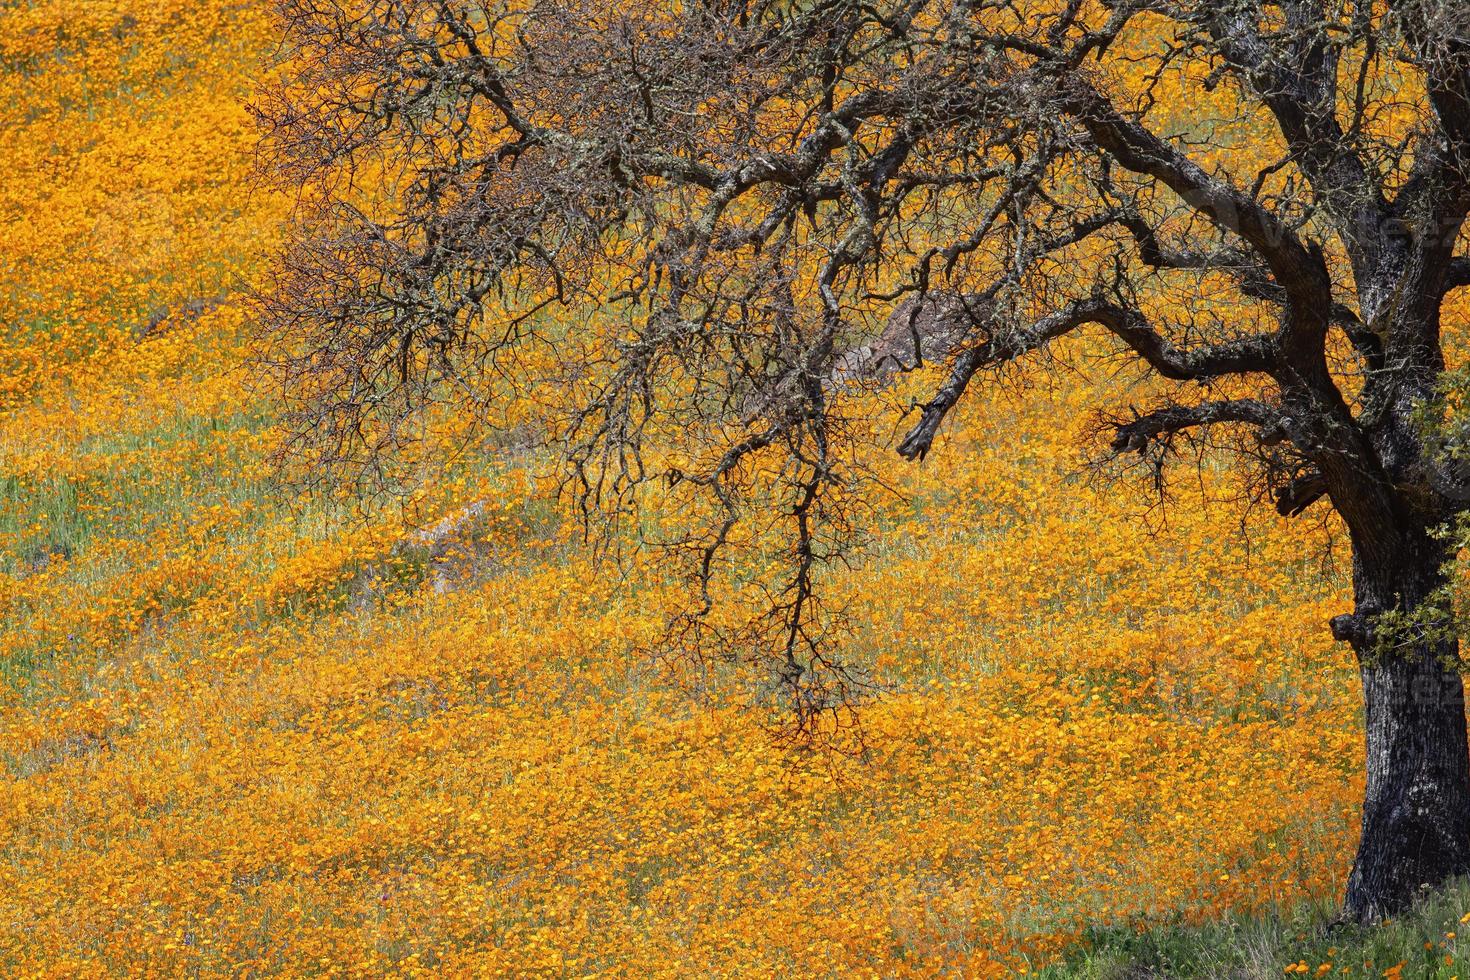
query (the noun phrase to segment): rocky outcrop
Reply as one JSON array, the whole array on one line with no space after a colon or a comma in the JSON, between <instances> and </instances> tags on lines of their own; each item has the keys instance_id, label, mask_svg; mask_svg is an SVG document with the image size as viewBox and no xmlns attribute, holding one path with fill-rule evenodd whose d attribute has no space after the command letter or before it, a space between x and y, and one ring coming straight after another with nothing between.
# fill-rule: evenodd
<instances>
[{"instance_id":1,"label":"rocky outcrop","mask_svg":"<svg viewBox=\"0 0 1470 980\"><path fill-rule=\"evenodd\" d=\"M833 380L889 382L896 374L916 369L926 363L943 360L953 353L972 331L976 322L985 317L976 301L951 291L910 297L901 302L890 315L881 334L872 343L850 350L836 358L833 370Z\"/></svg>"},{"instance_id":2,"label":"rocky outcrop","mask_svg":"<svg viewBox=\"0 0 1470 980\"><path fill-rule=\"evenodd\" d=\"M396 554L412 557L423 562L427 579L434 591L444 592L469 584L490 562L495 547L482 536L488 502L481 500L472 502L456 510L430 526L413 531L402 539L394 549Z\"/></svg>"},{"instance_id":3,"label":"rocky outcrop","mask_svg":"<svg viewBox=\"0 0 1470 980\"><path fill-rule=\"evenodd\" d=\"M190 298L175 306L160 307L151 314L147 320L136 326L133 332L135 340L141 341L166 331L173 326L191 323L224 302L224 296L211 298Z\"/></svg>"}]
</instances>

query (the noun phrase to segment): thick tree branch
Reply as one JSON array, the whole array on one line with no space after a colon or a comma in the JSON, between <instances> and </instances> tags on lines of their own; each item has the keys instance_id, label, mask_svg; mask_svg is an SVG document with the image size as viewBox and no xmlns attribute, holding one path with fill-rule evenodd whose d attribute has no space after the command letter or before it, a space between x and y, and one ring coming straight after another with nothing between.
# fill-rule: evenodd
<instances>
[{"instance_id":1,"label":"thick tree branch","mask_svg":"<svg viewBox=\"0 0 1470 980\"><path fill-rule=\"evenodd\" d=\"M1160 180L1191 206L1223 228L1240 236L1262 257L1295 306L1325 309L1330 287L1321 255L1303 244L1292 229L1243 190L1207 172L1178 149L1137 122L1124 117L1111 102L1090 85L1072 77L1062 107L1083 126L1100 148L1126 169Z\"/></svg>"},{"instance_id":2,"label":"thick tree branch","mask_svg":"<svg viewBox=\"0 0 1470 980\"><path fill-rule=\"evenodd\" d=\"M1190 429L1223 423L1244 423L1263 429L1280 428L1284 421L1276 410L1264 402L1254 399L1209 400L1193 405L1170 405L1141 414L1131 421L1116 425L1111 447L1114 453L1143 452L1150 442L1161 437Z\"/></svg>"},{"instance_id":3,"label":"thick tree branch","mask_svg":"<svg viewBox=\"0 0 1470 980\"><path fill-rule=\"evenodd\" d=\"M1309 0L1295 0L1282 6L1288 20L1277 44L1271 44L1259 29L1259 18L1253 5L1227 3L1203 5L1207 27L1219 50L1246 86L1256 91L1274 116L1289 148L1290 157L1312 183L1316 198L1336 220L1362 275L1379 261L1379 237L1387 208L1387 200L1337 118L1340 45L1325 28L1323 5Z\"/></svg>"},{"instance_id":4,"label":"thick tree branch","mask_svg":"<svg viewBox=\"0 0 1470 980\"><path fill-rule=\"evenodd\" d=\"M945 417L961 397L975 373L984 368L1010 362L1086 324L1098 324L1109 330L1163 377L1179 381L1203 381L1220 376L1270 372L1274 365L1274 346L1270 337L1251 336L1183 351L1155 330L1139 312L1105 300L1078 301L1026 327L997 336L962 352L954 362L949 377L933 398L923 406L921 417L901 443L897 452L911 460L925 457Z\"/></svg>"},{"instance_id":5,"label":"thick tree branch","mask_svg":"<svg viewBox=\"0 0 1470 980\"><path fill-rule=\"evenodd\" d=\"M1275 505L1278 512L1285 517L1297 517L1314 503L1328 493L1327 481L1320 472L1315 469L1294 477L1275 491Z\"/></svg>"}]
</instances>

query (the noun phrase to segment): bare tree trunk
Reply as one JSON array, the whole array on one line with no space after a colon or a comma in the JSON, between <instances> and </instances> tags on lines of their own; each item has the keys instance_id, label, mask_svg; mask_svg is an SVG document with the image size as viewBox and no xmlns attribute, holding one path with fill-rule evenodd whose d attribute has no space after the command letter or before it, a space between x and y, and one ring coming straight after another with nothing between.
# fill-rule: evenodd
<instances>
[{"instance_id":1,"label":"bare tree trunk","mask_svg":"<svg viewBox=\"0 0 1470 980\"><path fill-rule=\"evenodd\" d=\"M1365 708L1367 778L1360 844L1348 883L1343 918L1359 922L1375 922L1402 912L1424 891L1470 870L1470 769L1463 685L1458 669L1458 644L1452 637L1435 635L1383 650L1365 626L1382 609L1415 609L1443 580L1444 548L1422 536L1393 567L1368 568L1360 555L1355 560L1356 615L1333 621L1334 633L1352 643L1358 656Z\"/></svg>"}]
</instances>

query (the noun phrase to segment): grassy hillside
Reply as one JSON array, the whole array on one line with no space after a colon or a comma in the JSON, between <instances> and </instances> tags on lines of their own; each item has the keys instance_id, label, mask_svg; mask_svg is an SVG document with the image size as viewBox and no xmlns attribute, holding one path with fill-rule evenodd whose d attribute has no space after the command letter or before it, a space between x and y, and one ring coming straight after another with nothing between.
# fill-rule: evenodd
<instances>
[{"instance_id":1,"label":"grassy hillside","mask_svg":"<svg viewBox=\"0 0 1470 980\"><path fill-rule=\"evenodd\" d=\"M935 457L885 473L907 497L880 502L881 544L844 585L860 621L859 652L889 689L864 715L872 759L853 763L789 752L765 737L745 678L665 669L639 653L680 591L654 561L613 576L591 562L566 518L537 494L540 459L493 455L436 479L414 509L353 523L272 490L266 479L274 406L245 370L246 312L237 297L268 260L285 208L248 184L253 133L244 105L273 48L266 9L236 0L15 0L0 5L0 402L0 973L7 975L377 975L383 973L692 975L1104 975L1132 958L1183 971L1126 938L1161 922L1208 946L1194 925L1328 901L1340 886L1354 841L1360 755L1353 671L1322 625L1348 601L1327 528L1238 513L1231 473L1207 469L1158 520L1134 497L1091 486L1076 473L1095 389L1136 384L1071 348L1083 375L1059 389L1018 385L974 399ZM1329 962L1314 931L1262 925L1270 968ZM412 533L477 501L457 555ZM1375 977L1398 960L1375 952L1337 965Z\"/></svg>"},{"instance_id":2,"label":"grassy hillside","mask_svg":"<svg viewBox=\"0 0 1470 980\"><path fill-rule=\"evenodd\" d=\"M1470 890L1463 880L1429 897L1408 917L1371 928L1333 926L1337 906L1330 902L1306 903L1286 915L1229 916L1198 926L1156 926L1149 931L1105 927L1089 930L1086 940L1063 961L1033 972L1040 980L1136 980L1159 977L1222 980L1266 980L1278 977L1387 977L1393 980L1454 980L1464 972L1461 947L1470 922Z\"/></svg>"}]
</instances>

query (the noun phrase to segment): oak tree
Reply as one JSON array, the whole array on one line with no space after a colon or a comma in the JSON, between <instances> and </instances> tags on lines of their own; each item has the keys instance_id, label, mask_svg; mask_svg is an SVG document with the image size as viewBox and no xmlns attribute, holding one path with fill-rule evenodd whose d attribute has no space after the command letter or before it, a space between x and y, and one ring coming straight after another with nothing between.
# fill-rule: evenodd
<instances>
[{"instance_id":1,"label":"oak tree","mask_svg":"<svg viewBox=\"0 0 1470 980\"><path fill-rule=\"evenodd\" d=\"M1355 608L1330 625L1358 653L1365 710L1367 780L1361 843L1346 890L1345 916L1368 921L1399 912L1425 887L1470 870L1470 759L1457 643L1436 609L1455 547L1440 530L1468 507L1453 427L1434 423L1446 389L1445 297L1470 281L1463 226L1470 207L1470 6L1458 0L780 0L279 0L288 42L279 81L258 103L269 172L299 191L292 240L261 300L262 336L292 408L292 444L316 473L383 481L425 409L444 404L489 422L482 381L533 348L550 351L571 410L558 427L567 488L591 511L617 512L645 485L703 496L712 520L675 543L693 558L695 625L724 552L753 518L780 525L790 537L782 572L744 639L765 651L798 716L810 722L863 684L828 643L819 578L856 531L852 509L869 489L850 434L870 369L856 353L881 322L914 342L890 367L908 370L940 350L945 373L896 448L921 461L969 386L1075 332L1088 331L1171 387L1172 396L1140 411L1108 406L1110 452L1160 468L1191 438L1208 433L1246 458L1284 516L1331 506L1351 541ZM617 329L578 329L597 314Z\"/></svg>"}]
</instances>

